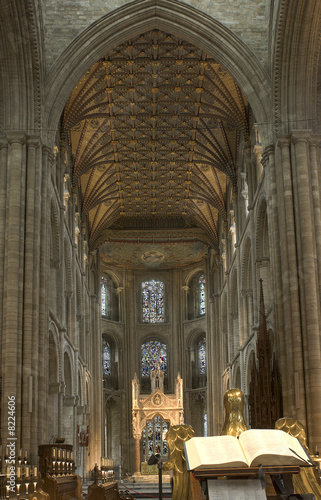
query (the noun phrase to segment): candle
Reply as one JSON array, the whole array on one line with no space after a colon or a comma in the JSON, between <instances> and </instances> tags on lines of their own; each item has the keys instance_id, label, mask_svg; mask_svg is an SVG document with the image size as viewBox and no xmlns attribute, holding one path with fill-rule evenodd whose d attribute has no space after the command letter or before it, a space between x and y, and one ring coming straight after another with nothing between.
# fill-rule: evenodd
<instances>
[{"instance_id":1,"label":"candle","mask_svg":"<svg viewBox=\"0 0 321 500\"><path fill-rule=\"evenodd\" d=\"M19 466L17 466L16 471L17 478L20 479L21 475L21 467Z\"/></svg>"},{"instance_id":2,"label":"candle","mask_svg":"<svg viewBox=\"0 0 321 500\"><path fill-rule=\"evenodd\" d=\"M18 458L21 459L22 457L22 449L20 449L19 452Z\"/></svg>"},{"instance_id":3,"label":"candle","mask_svg":"<svg viewBox=\"0 0 321 500\"><path fill-rule=\"evenodd\" d=\"M26 449L24 455L24 456L26 460L28 456L28 452Z\"/></svg>"},{"instance_id":4,"label":"candle","mask_svg":"<svg viewBox=\"0 0 321 500\"><path fill-rule=\"evenodd\" d=\"M8 457L9 453L8 447L5 447L5 457Z\"/></svg>"},{"instance_id":5,"label":"candle","mask_svg":"<svg viewBox=\"0 0 321 500\"><path fill-rule=\"evenodd\" d=\"M29 478L30 476L30 466L26 466L25 469L26 478Z\"/></svg>"},{"instance_id":6,"label":"candle","mask_svg":"<svg viewBox=\"0 0 321 500\"><path fill-rule=\"evenodd\" d=\"M56 449L54 446L52 449L52 458L56 458Z\"/></svg>"},{"instance_id":7,"label":"candle","mask_svg":"<svg viewBox=\"0 0 321 500\"><path fill-rule=\"evenodd\" d=\"M6 475L9 480L10 474L10 468L8 465L6 468Z\"/></svg>"},{"instance_id":8,"label":"candle","mask_svg":"<svg viewBox=\"0 0 321 500\"><path fill-rule=\"evenodd\" d=\"M37 468L38 467L34 466L33 470L33 474L36 478L37 474Z\"/></svg>"}]
</instances>

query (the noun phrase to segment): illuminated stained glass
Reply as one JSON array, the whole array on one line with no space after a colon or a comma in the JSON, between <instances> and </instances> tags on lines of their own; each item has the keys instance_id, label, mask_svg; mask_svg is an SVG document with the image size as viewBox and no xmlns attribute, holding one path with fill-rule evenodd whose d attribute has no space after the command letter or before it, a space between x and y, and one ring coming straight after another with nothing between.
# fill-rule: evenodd
<instances>
[{"instance_id":1,"label":"illuminated stained glass","mask_svg":"<svg viewBox=\"0 0 321 500\"><path fill-rule=\"evenodd\" d=\"M200 311L200 315L204 315L206 311L205 296L205 277L204 275L200 276L200 277L198 281L199 287L199 297Z\"/></svg>"},{"instance_id":2,"label":"illuminated stained glass","mask_svg":"<svg viewBox=\"0 0 321 500\"><path fill-rule=\"evenodd\" d=\"M206 373L206 341L205 337L198 341L198 347L199 367L199 371L200 375L205 375Z\"/></svg>"},{"instance_id":3,"label":"illuminated stained glass","mask_svg":"<svg viewBox=\"0 0 321 500\"><path fill-rule=\"evenodd\" d=\"M102 347L103 353L102 351L103 359L103 375L106 376L110 376L111 374L111 351L109 342L107 341L103 338L102 341Z\"/></svg>"},{"instance_id":4,"label":"illuminated stained glass","mask_svg":"<svg viewBox=\"0 0 321 500\"><path fill-rule=\"evenodd\" d=\"M162 457L168 456L168 445L166 439L166 435L169 429L169 422L165 421L159 416L155 416L152 421L148 421L146 426L143 431L142 435L143 449L143 457L144 461L147 460L153 454L159 453Z\"/></svg>"},{"instance_id":5,"label":"illuminated stained glass","mask_svg":"<svg viewBox=\"0 0 321 500\"><path fill-rule=\"evenodd\" d=\"M164 283L160 281L150 280L150 281L142 283L142 300L143 322L151 323L164 322Z\"/></svg>"},{"instance_id":6,"label":"illuminated stained glass","mask_svg":"<svg viewBox=\"0 0 321 500\"><path fill-rule=\"evenodd\" d=\"M107 291L106 278L103 277L101 280L101 302L102 316L106 317L107 315Z\"/></svg>"},{"instance_id":7,"label":"illuminated stained glass","mask_svg":"<svg viewBox=\"0 0 321 500\"><path fill-rule=\"evenodd\" d=\"M158 367L164 372L164 375L166 375L167 365L167 360L166 345L158 341L152 341L154 340L143 343L141 347L141 351L142 377L150 377L150 372Z\"/></svg>"}]
</instances>

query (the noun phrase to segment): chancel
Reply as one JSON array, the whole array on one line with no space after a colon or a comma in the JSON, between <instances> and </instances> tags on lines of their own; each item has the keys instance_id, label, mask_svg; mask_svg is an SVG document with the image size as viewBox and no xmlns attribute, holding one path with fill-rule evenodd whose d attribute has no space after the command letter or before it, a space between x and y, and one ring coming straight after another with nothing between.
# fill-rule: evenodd
<instances>
[{"instance_id":1,"label":"chancel","mask_svg":"<svg viewBox=\"0 0 321 500\"><path fill-rule=\"evenodd\" d=\"M39 450L68 449L74 458L50 460L50 476L63 476L68 470L88 484L95 468L111 462L115 477L147 476L150 453L168 457L166 434L172 425L190 425L196 437L219 436L224 430L224 394L233 388L245 395L242 428L272 427L282 417L302 423L310 451L321 450L321 111L321 2L314 0L198 0L72 0L1 0L0 7L0 219L1 464L0 491L14 475L19 491L36 486L41 475ZM65 481L53 479L57 491L67 487ZM11 471L9 461L14 455L17 469Z\"/></svg>"}]
</instances>

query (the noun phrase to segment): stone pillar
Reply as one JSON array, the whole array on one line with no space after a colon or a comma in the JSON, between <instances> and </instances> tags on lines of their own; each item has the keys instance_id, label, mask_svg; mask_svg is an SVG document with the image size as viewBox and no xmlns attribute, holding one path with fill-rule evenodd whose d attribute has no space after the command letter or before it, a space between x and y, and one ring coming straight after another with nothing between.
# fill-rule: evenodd
<instances>
[{"instance_id":1,"label":"stone pillar","mask_svg":"<svg viewBox=\"0 0 321 500\"><path fill-rule=\"evenodd\" d=\"M6 227L3 235L5 240L4 285L4 293L2 321L3 332L2 345L2 368L3 378L2 385L3 389L2 400L7 404L9 395L14 397L16 402L16 428L17 446L21 447L21 403L20 399L21 391L22 345L23 281L24 259L23 251L24 247L25 192L26 162L26 135L16 132L7 133L8 143L8 153L6 166L2 168L7 170L6 199ZM9 437L7 408L4 406L2 415L3 442ZM6 155L4 151L2 157Z\"/></svg>"},{"instance_id":2,"label":"stone pillar","mask_svg":"<svg viewBox=\"0 0 321 500\"><path fill-rule=\"evenodd\" d=\"M276 177L275 145L269 145L265 150L262 158L266 175L267 195L267 205L269 228L269 237L272 283L271 281L272 291L273 311L275 319L275 329L277 333L274 338L274 347L276 351L278 364L280 370L286 370L287 356L285 343L284 328L283 288L282 285L280 246L279 217L279 199L281 195L278 191L278 185ZM282 377L283 389L283 402L285 412L288 406L286 390L287 382L287 373Z\"/></svg>"},{"instance_id":3,"label":"stone pillar","mask_svg":"<svg viewBox=\"0 0 321 500\"><path fill-rule=\"evenodd\" d=\"M135 445L135 473L136 475L141 473L141 466L140 447L140 442L141 436L139 435L134 435Z\"/></svg>"},{"instance_id":4,"label":"stone pillar","mask_svg":"<svg viewBox=\"0 0 321 500\"><path fill-rule=\"evenodd\" d=\"M276 180L278 192L279 243L280 247L280 258L282 282L282 292L278 300L282 301L284 310L284 332L280 330L280 336L285 335L280 343L284 352L282 358L282 370L284 406L284 412L305 423L306 417L304 404L301 404L298 394L303 393L304 379L302 357L302 346L294 345L294 339L300 343L301 337L301 326L299 294L297 268L296 227L295 228L293 191L291 165L290 136L279 136L277 144L278 153L276 165Z\"/></svg>"},{"instance_id":5,"label":"stone pillar","mask_svg":"<svg viewBox=\"0 0 321 500\"><path fill-rule=\"evenodd\" d=\"M315 164L310 165L309 146L310 131L297 131L292 134L292 142L294 146L293 178L295 201L294 205L297 224L297 238L300 302L301 326L302 330L300 339L294 338L294 348L296 352L303 352L304 381L303 392L300 396L300 404L304 404L304 392L306 397L308 424L308 439L321 446L321 430L320 426L321 414L321 356L320 333L320 294L319 289L315 231L313 210L318 201L316 197L312 198L311 177L315 179L315 173L311 175L310 171L315 169ZM318 208L316 205L317 210L316 217L319 217ZM313 140L312 150L315 145ZM314 155L311 160L314 161Z\"/></svg>"}]
</instances>

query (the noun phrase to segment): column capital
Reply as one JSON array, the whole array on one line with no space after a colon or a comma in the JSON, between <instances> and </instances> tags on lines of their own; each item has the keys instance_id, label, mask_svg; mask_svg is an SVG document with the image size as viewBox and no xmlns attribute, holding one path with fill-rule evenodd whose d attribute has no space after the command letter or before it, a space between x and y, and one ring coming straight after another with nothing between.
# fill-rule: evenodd
<instances>
[{"instance_id":1,"label":"column capital","mask_svg":"<svg viewBox=\"0 0 321 500\"><path fill-rule=\"evenodd\" d=\"M310 140L309 142L311 146L317 147L321 146L321 134L314 134L310 136Z\"/></svg>"},{"instance_id":2,"label":"column capital","mask_svg":"<svg viewBox=\"0 0 321 500\"><path fill-rule=\"evenodd\" d=\"M25 133L20 132L16 131L10 131L6 133L9 145L16 143L23 145L27 144L26 143L26 137Z\"/></svg>"},{"instance_id":3,"label":"column capital","mask_svg":"<svg viewBox=\"0 0 321 500\"><path fill-rule=\"evenodd\" d=\"M291 134L291 141L294 145L295 144L298 142L303 142L307 143L308 142L311 135L312 130L293 130Z\"/></svg>"},{"instance_id":4,"label":"column capital","mask_svg":"<svg viewBox=\"0 0 321 500\"><path fill-rule=\"evenodd\" d=\"M289 147L291 139L290 135L278 135L277 138L277 146L282 148L285 147Z\"/></svg>"},{"instance_id":5,"label":"column capital","mask_svg":"<svg viewBox=\"0 0 321 500\"><path fill-rule=\"evenodd\" d=\"M36 135L31 135L27 136L27 143L28 147L32 147L36 149L42 147L42 142L40 137Z\"/></svg>"}]
</instances>

